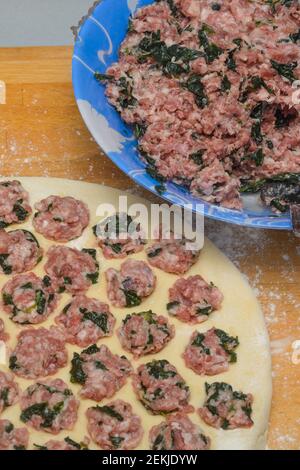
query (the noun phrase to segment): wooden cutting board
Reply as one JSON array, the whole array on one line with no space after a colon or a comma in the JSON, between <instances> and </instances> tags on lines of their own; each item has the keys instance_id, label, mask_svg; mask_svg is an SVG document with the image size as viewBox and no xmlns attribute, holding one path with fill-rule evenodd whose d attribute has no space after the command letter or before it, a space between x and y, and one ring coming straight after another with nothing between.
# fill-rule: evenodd
<instances>
[{"instance_id":1,"label":"wooden cutting board","mask_svg":"<svg viewBox=\"0 0 300 470\"><path fill-rule=\"evenodd\" d=\"M0 104L0 175L44 176L61 177L101 183L122 189L129 189L150 199L154 197L137 187L105 157L90 135L81 118L74 100L71 79L71 63L72 49L68 47L41 47L37 48L0 48L0 82L0 103L4 101L4 88L6 88L6 104ZM212 221L206 221L206 233L232 260L249 279L255 289L263 307L270 335L273 354L273 397L268 446L272 449L300 449L300 355L293 354L293 343L300 339L300 242L290 233L241 228Z\"/></svg>"}]
</instances>

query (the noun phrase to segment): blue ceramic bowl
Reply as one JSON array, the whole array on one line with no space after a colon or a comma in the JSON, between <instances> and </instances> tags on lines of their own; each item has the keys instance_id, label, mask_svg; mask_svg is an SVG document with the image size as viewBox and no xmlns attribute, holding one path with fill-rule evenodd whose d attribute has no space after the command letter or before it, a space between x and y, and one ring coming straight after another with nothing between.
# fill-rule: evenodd
<instances>
[{"instance_id":1,"label":"blue ceramic bowl","mask_svg":"<svg viewBox=\"0 0 300 470\"><path fill-rule=\"evenodd\" d=\"M77 103L83 118L93 137L103 150L118 167L138 184L155 193L157 183L145 170L145 166L140 159L137 148L137 142L131 128L123 122L116 110L109 104L105 94L105 88L94 79L94 71L104 73L109 66L118 59L118 49L126 34L129 18L135 11L139 7L151 4L155 0L102 0L82 26L75 44L73 60L73 84ZM204 202L205 215L211 218L250 227L291 230L292 226L288 213L277 216L267 209L263 207L256 195L243 195L244 205L244 210L240 212L224 208ZM168 183L162 197L171 203L182 205L188 204L192 205L193 210L197 210L196 206L200 201L194 197L186 190L173 183Z\"/></svg>"}]
</instances>

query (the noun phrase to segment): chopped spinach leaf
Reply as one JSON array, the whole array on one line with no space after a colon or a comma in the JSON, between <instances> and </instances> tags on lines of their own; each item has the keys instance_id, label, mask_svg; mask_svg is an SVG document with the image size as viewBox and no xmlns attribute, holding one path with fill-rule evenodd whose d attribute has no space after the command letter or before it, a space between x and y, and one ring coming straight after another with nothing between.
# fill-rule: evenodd
<instances>
[{"instance_id":1,"label":"chopped spinach leaf","mask_svg":"<svg viewBox=\"0 0 300 470\"><path fill-rule=\"evenodd\" d=\"M211 305L207 305L203 307L203 306L197 308L196 313L199 315L204 315L208 316L213 310L212 306Z\"/></svg>"},{"instance_id":2,"label":"chopped spinach leaf","mask_svg":"<svg viewBox=\"0 0 300 470\"><path fill-rule=\"evenodd\" d=\"M96 284L98 282L99 276L99 271L96 271L92 273L87 273L86 275L87 279L88 279L93 283L91 284Z\"/></svg>"},{"instance_id":3,"label":"chopped spinach leaf","mask_svg":"<svg viewBox=\"0 0 300 470\"><path fill-rule=\"evenodd\" d=\"M263 139L263 138L261 130L261 122L259 121L257 121L253 123L251 129L251 136L254 141L258 144L262 143Z\"/></svg>"},{"instance_id":4,"label":"chopped spinach leaf","mask_svg":"<svg viewBox=\"0 0 300 470\"><path fill-rule=\"evenodd\" d=\"M153 250L148 252L147 255L149 258L153 258L157 256L162 252L162 248L160 247L154 249Z\"/></svg>"},{"instance_id":5,"label":"chopped spinach leaf","mask_svg":"<svg viewBox=\"0 0 300 470\"><path fill-rule=\"evenodd\" d=\"M134 126L134 132L137 139L138 139L144 136L145 132L146 132L147 128L145 124L141 124L137 123Z\"/></svg>"},{"instance_id":6,"label":"chopped spinach leaf","mask_svg":"<svg viewBox=\"0 0 300 470\"><path fill-rule=\"evenodd\" d=\"M13 299L12 295L8 294L5 292L3 292L2 297L4 305L14 305Z\"/></svg>"},{"instance_id":7,"label":"chopped spinach leaf","mask_svg":"<svg viewBox=\"0 0 300 470\"><path fill-rule=\"evenodd\" d=\"M251 111L250 116L253 119L257 119L261 120L262 119L264 110L265 110L266 104L265 102L259 102L258 104L253 107Z\"/></svg>"},{"instance_id":8,"label":"chopped spinach leaf","mask_svg":"<svg viewBox=\"0 0 300 470\"><path fill-rule=\"evenodd\" d=\"M191 156L189 156L197 165L202 166L203 164L203 158L202 158L206 150L207 149L199 149L199 150L189 155Z\"/></svg>"},{"instance_id":9,"label":"chopped spinach leaf","mask_svg":"<svg viewBox=\"0 0 300 470\"><path fill-rule=\"evenodd\" d=\"M3 220L0 219L0 229L3 229L9 226L9 223L7 223Z\"/></svg>"},{"instance_id":10,"label":"chopped spinach leaf","mask_svg":"<svg viewBox=\"0 0 300 470\"><path fill-rule=\"evenodd\" d=\"M178 307L180 304L180 302L178 301L174 301L167 303L167 307L166 305L167 310L170 310L174 308L174 307Z\"/></svg>"},{"instance_id":11,"label":"chopped spinach leaf","mask_svg":"<svg viewBox=\"0 0 300 470\"><path fill-rule=\"evenodd\" d=\"M153 58L162 68L164 74L174 76L184 73L188 73L190 69L189 63L202 55L202 53L196 49L192 49L174 44L168 47L165 42L161 40L160 31L156 31L146 35L139 44L137 49L139 59L142 63L149 57Z\"/></svg>"},{"instance_id":12,"label":"chopped spinach leaf","mask_svg":"<svg viewBox=\"0 0 300 470\"><path fill-rule=\"evenodd\" d=\"M138 296L136 292L132 290L122 289L126 299L126 307L130 307L137 306L141 304L142 300L140 296Z\"/></svg>"},{"instance_id":13,"label":"chopped spinach leaf","mask_svg":"<svg viewBox=\"0 0 300 470\"><path fill-rule=\"evenodd\" d=\"M118 81L119 89L119 94L118 101L122 109L129 108L131 108L137 105L137 101L135 97L133 95L133 88L130 83L125 77L121 77Z\"/></svg>"},{"instance_id":14,"label":"chopped spinach leaf","mask_svg":"<svg viewBox=\"0 0 300 470\"><path fill-rule=\"evenodd\" d=\"M239 344L239 342L238 337L232 337L227 334L227 333L220 329L215 329L215 333L218 337L223 348L229 355L229 362L233 363L237 361L237 356L235 352L233 351Z\"/></svg>"},{"instance_id":15,"label":"chopped spinach leaf","mask_svg":"<svg viewBox=\"0 0 300 470\"><path fill-rule=\"evenodd\" d=\"M107 406L100 406L92 407L97 410L115 419L120 422L122 422L124 421L124 417L119 413L115 410L113 406L109 406L105 405Z\"/></svg>"},{"instance_id":16,"label":"chopped spinach leaf","mask_svg":"<svg viewBox=\"0 0 300 470\"><path fill-rule=\"evenodd\" d=\"M9 361L9 367L11 370L15 370L20 369L20 365L17 362L17 357L15 355L11 355L13 356L10 356Z\"/></svg>"},{"instance_id":17,"label":"chopped spinach leaf","mask_svg":"<svg viewBox=\"0 0 300 470\"><path fill-rule=\"evenodd\" d=\"M262 148L259 148L254 152L245 156L244 158L247 159L253 160L255 164L257 167L263 164L264 158L264 154Z\"/></svg>"},{"instance_id":18,"label":"chopped spinach leaf","mask_svg":"<svg viewBox=\"0 0 300 470\"><path fill-rule=\"evenodd\" d=\"M191 74L193 75L190 75L187 81L183 83L182 84L183 87L188 89L189 91L195 95L195 101L197 105L201 108L203 108L208 105L209 101L205 91L205 88L201 81L201 77L200 76L196 74Z\"/></svg>"},{"instance_id":19,"label":"chopped spinach leaf","mask_svg":"<svg viewBox=\"0 0 300 470\"><path fill-rule=\"evenodd\" d=\"M64 406L64 402L63 401L56 404L51 408L47 402L36 403L23 410L20 416L22 422L26 423L34 417L32 416L40 416L44 422L41 423L41 427L48 428L52 426L53 422L56 418L61 412Z\"/></svg>"},{"instance_id":20,"label":"chopped spinach leaf","mask_svg":"<svg viewBox=\"0 0 300 470\"><path fill-rule=\"evenodd\" d=\"M166 186L163 184L158 184L160 185L155 185L155 189L159 195L162 195L166 190Z\"/></svg>"},{"instance_id":21,"label":"chopped spinach leaf","mask_svg":"<svg viewBox=\"0 0 300 470\"><path fill-rule=\"evenodd\" d=\"M279 199L280 198L275 198L271 200L270 205L276 209L280 212L284 213L288 208L288 205L282 203Z\"/></svg>"},{"instance_id":22,"label":"chopped spinach leaf","mask_svg":"<svg viewBox=\"0 0 300 470\"><path fill-rule=\"evenodd\" d=\"M118 254L121 253L122 249L122 244L118 243L114 243L110 245L110 247L114 253Z\"/></svg>"},{"instance_id":23,"label":"chopped spinach leaf","mask_svg":"<svg viewBox=\"0 0 300 470\"><path fill-rule=\"evenodd\" d=\"M10 422L6 425L5 430L5 432L9 434L10 433L14 430L14 425Z\"/></svg>"},{"instance_id":24,"label":"chopped spinach leaf","mask_svg":"<svg viewBox=\"0 0 300 470\"><path fill-rule=\"evenodd\" d=\"M102 83L107 81L111 81L115 78L113 76L106 74L104 74L97 72L94 75L95 79L102 84Z\"/></svg>"},{"instance_id":25,"label":"chopped spinach leaf","mask_svg":"<svg viewBox=\"0 0 300 470\"><path fill-rule=\"evenodd\" d=\"M197 334L192 343L191 342L191 346L193 346L201 348L205 354L210 355L210 349L206 347L203 343L204 339L205 339L205 335L201 333L197 333Z\"/></svg>"},{"instance_id":26,"label":"chopped spinach leaf","mask_svg":"<svg viewBox=\"0 0 300 470\"><path fill-rule=\"evenodd\" d=\"M27 218L28 214L28 211L25 210L22 205L21 205L23 201L21 202L17 201L14 205L13 207L13 211L16 215L19 221L23 221Z\"/></svg>"},{"instance_id":27,"label":"chopped spinach leaf","mask_svg":"<svg viewBox=\"0 0 300 470\"><path fill-rule=\"evenodd\" d=\"M295 114L291 112L284 112L281 106L277 106L275 112L275 128L279 128L288 127L293 120L297 117L297 114Z\"/></svg>"},{"instance_id":28,"label":"chopped spinach leaf","mask_svg":"<svg viewBox=\"0 0 300 470\"><path fill-rule=\"evenodd\" d=\"M50 287L51 285L51 279L50 277L46 275L45 277L44 275L43 282L43 283L45 287Z\"/></svg>"},{"instance_id":29,"label":"chopped spinach leaf","mask_svg":"<svg viewBox=\"0 0 300 470\"><path fill-rule=\"evenodd\" d=\"M110 441L115 449L116 449L120 448L121 444L124 440L124 438L120 436L111 436L113 435L109 436Z\"/></svg>"},{"instance_id":30,"label":"chopped spinach leaf","mask_svg":"<svg viewBox=\"0 0 300 470\"><path fill-rule=\"evenodd\" d=\"M77 450L81 450L81 444L78 443L73 440L69 437L66 437L64 440L67 444L77 449Z\"/></svg>"},{"instance_id":31,"label":"chopped spinach leaf","mask_svg":"<svg viewBox=\"0 0 300 470\"><path fill-rule=\"evenodd\" d=\"M285 63L280 63L274 60L271 60L271 65L274 70L280 75L288 80L292 83L297 79L294 74L294 70L297 66L298 64L297 62Z\"/></svg>"},{"instance_id":32,"label":"chopped spinach leaf","mask_svg":"<svg viewBox=\"0 0 300 470\"><path fill-rule=\"evenodd\" d=\"M82 351L82 355L83 354L91 355L96 353L100 351L100 350L96 344L94 344L90 346L86 349Z\"/></svg>"},{"instance_id":33,"label":"chopped spinach leaf","mask_svg":"<svg viewBox=\"0 0 300 470\"><path fill-rule=\"evenodd\" d=\"M96 368L96 369L100 369L106 371L108 370L104 363L100 361L96 360L94 363L94 364Z\"/></svg>"},{"instance_id":34,"label":"chopped spinach leaf","mask_svg":"<svg viewBox=\"0 0 300 470\"><path fill-rule=\"evenodd\" d=\"M206 25L202 25L202 26L198 33L198 36L200 44L203 47L205 60L209 64L211 63L219 57L224 52L223 49L218 46L214 43L209 41L207 33L208 34L212 34L210 33L214 31L209 27L209 31Z\"/></svg>"},{"instance_id":35,"label":"chopped spinach leaf","mask_svg":"<svg viewBox=\"0 0 300 470\"><path fill-rule=\"evenodd\" d=\"M158 435L154 441L152 448L152 450L164 450L166 449L166 445L165 440L163 434L158 434Z\"/></svg>"},{"instance_id":36,"label":"chopped spinach leaf","mask_svg":"<svg viewBox=\"0 0 300 470\"><path fill-rule=\"evenodd\" d=\"M166 178L161 175L158 171L155 166L151 165L148 165L146 168L146 172L154 179L158 181L165 182L166 180Z\"/></svg>"},{"instance_id":37,"label":"chopped spinach leaf","mask_svg":"<svg viewBox=\"0 0 300 470\"><path fill-rule=\"evenodd\" d=\"M274 93L273 89L268 86L264 80L264 79L258 76L254 76L251 78L251 82L254 90L259 90L257 89L263 88L267 90L270 94L274 95Z\"/></svg>"},{"instance_id":38,"label":"chopped spinach leaf","mask_svg":"<svg viewBox=\"0 0 300 470\"><path fill-rule=\"evenodd\" d=\"M9 406L9 402L8 397L9 393L9 389L8 387L4 387L4 388L0 390L0 400L2 400L4 405L4 408Z\"/></svg>"},{"instance_id":39,"label":"chopped spinach leaf","mask_svg":"<svg viewBox=\"0 0 300 470\"><path fill-rule=\"evenodd\" d=\"M107 313L100 313L92 311L89 311L85 308L80 308L80 313L82 313L83 314L82 321L90 321L99 327L104 333L108 333L108 317Z\"/></svg>"},{"instance_id":40,"label":"chopped spinach leaf","mask_svg":"<svg viewBox=\"0 0 300 470\"><path fill-rule=\"evenodd\" d=\"M159 379L164 380L171 377L175 377L176 376L176 372L172 370L167 370L166 368L169 364L170 363L166 360L154 360L150 362L146 364L146 365L149 375L153 376L155 379Z\"/></svg>"},{"instance_id":41,"label":"chopped spinach leaf","mask_svg":"<svg viewBox=\"0 0 300 470\"><path fill-rule=\"evenodd\" d=\"M220 88L222 92L228 92L231 88L231 83L226 74L222 77Z\"/></svg>"},{"instance_id":42,"label":"chopped spinach leaf","mask_svg":"<svg viewBox=\"0 0 300 470\"><path fill-rule=\"evenodd\" d=\"M38 314L42 315L45 311L47 300L45 294L42 290L37 290L35 294L36 310Z\"/></svg>"},{"instance_id":43,"label":"chopped spinach leaf","mask_svg":"<svg viewBox=\"0 0 300 470\"><path fill-rule=\"evenodd\" d=\"M232 71L236 71L237 66L236 63L234 56L235 52L236 52L237 48L236 48L229 50L225 63L228 69Z\"/></svg>"},{"instance_id":44,"label":"chopped spinach leaf","mask_svg":"<svg viewBox=\"0 0 300 470\"><path fill-rule=\"evenodd\" d=\"M71 378L71 383L78 383L83 385L85 383L87 376L83 370L83 362L84 362L80 355L78 353L74 353L73 358L71 362L71 368L70 372Z\"/></svg>"},{"instance_id":45,"label":"chopped spinach leaf","mask_svg":"<svg viewBox=\"0 0 300 470\"><path fill-rule=\"evenodd\" d=\"M290 38L292 42L297 43L299 40L300 42L300 27L295 33L291 33L289 36L289 38Z\"/></svg>"},{"instance_id":46,"label":"chopped spinach leaf","mask_svg":"<svg viewBox=\"0 0 300 470\"><path fill-rule=\"evenodd\" d=\"M0 254L0 266L4 274L8 275L12 273L12 266L9 265L7 261L9 257L9 254Z\"/></svg>"}]
</instances>

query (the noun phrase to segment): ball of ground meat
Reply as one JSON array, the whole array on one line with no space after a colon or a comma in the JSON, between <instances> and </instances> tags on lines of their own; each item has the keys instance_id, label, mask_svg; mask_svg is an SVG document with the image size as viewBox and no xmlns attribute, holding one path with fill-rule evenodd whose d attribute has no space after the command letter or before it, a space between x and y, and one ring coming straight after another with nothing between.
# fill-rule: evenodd
<instances>
[{"instance_id":1,"label":"ball of ground meat","mask_svg":"<svg viewBox=\"0 0 300 470\"><path fill-rule=\"evenodd\" d=\"M93 231L97 239L98 244L102 251L105 258L109 259L120 258L124 258L129 255L142 251L145 244L145 236L139 224L135 223L131 216L125 213L118 213L113 216L107 218L99 224L93 227Z\"/></svg>"},{"instance_id":2,"label":"ball of ground meat","mask_svg":"<svg viewBox=\"0 0 300 470\"><path fill-rule=\"evenodd\" d=\"M150 431L150 446L151 450L208 450L210 447L210 437L205 436L201 428L193 423L185 413L176 413L175 415L171 415L167 417L166 421L152 427Z\"/></svg>"},{"instance_id":3,"label":"ball of ground meat","mask_svg":"<svg viewBox=\"0 0 300 470\"><path fill-rule=\"evenodd\" d=\"M71 362L72 365L70 373L71 377L71 382L81 384L82 388L80 392L80 396L94 400L98 402L105 398L110 398L125 385L127 378L132 372L132 367L126 357L113 354L106 345L97 346L93 345L82 351L81 354L75 353Z\"/></svg>"},{"instance_id":4,"label":"ball of ground meat","mask_svg":"<svg viewBox=\"0 0 300 470\"><path fill-rule=\"evenodd\" d=\"M196 373L200 375L213 375L225 372L229 369L229 364L236 362L237 358L235 351L239 343L238 338L229 336L227 333L222 330L214 328L209 329L206 333L202 333L195 331L192 335L190 340L183 354L186 366L192 369Z\"/></svg>"},{"instance_id":5,"label":"ball of ground meat","mask_svg":"<svg viewBox=\"0 0 300 470\"><path fill-rule=\"evenodd\" d=\"M51 313L55 310L58 301L58 297L51 285L48 285L48 282L41 279L32 273L17 275L7 282L2 289L2 302L3 310L9 315L10 319L16 323L23 324L37 324L46 320Z\"/></svg>"},{"instance_id":6,"label":"ball of ground meat","mask_svg":"<svg viewBox=\"0 0 300 470\"><path fill-rule=\"evenodd\" d=\"M12 374L4 372L0 370L0 414L8 407L13 405L18 402L20 390L18 384L14 380L14 378Z\"/></svg>"},{"instance_id":7,"label":"ball of ground meat","mask_svg":"<svg viewBox=\"0 0 300 470\"><path fill-rule=\"evenodd\" d=\"M0 420L0 450L6 451L17 450L26 450L28 446L29 442L29 431L25 428L15 428L13 424L9 420L3 419L5 420Z\"/></svg>"},{"instance_id":8,"label":"ball of ground meat","mask_svg":"<svg viewBox=\"0 0 300 470\"><path fill-rule=\"evenodd\" d=\"M116 400L104 406L98 406L89 408L86 413L88 424L88 431L93 441L103 449L108 450L128 450L136 448L143 436L143 430L140 417L134 414L131 405L121 400Z\"/></svg>"},{"instance_id":9,"label":"ball of ground meat","mask_svg":"<svg viewBox=\"0 0 300 470\"><path fill-rule=\"evenodd\" d=\"M45 266L45 270L54 286L60 293L65 291L73 295L87 291L91 285L97 283L99 275L99 265L96 260L96 250L90 249L83 249L81 251L64 246L51 246L47 253L48 258Z\"/></svg>"},{"instance_id":10,"label":"ball of ground meat","mask_svg":"<svg viewBox=\"0 0 300 470\"><path fill-rule=\"evenodd\" d=\"M50 196L35 204L35 208L37 211L34 216L33 223L35 230L43 235L48 239L60 242L66 242L79 237L87 226L89 222L89 210L86 204L72 197Z\"/></svg>"},{"instance_id":11,"label":"ball of ground meat","mask_svg":"<svg viewBox=\"0 0 300 470\"><path fill-rule=\"evenodd\" d=\"M110 267L106 272L107 288L107 294L109 299L115 307L131 307L140 305L144 297L147 297L154 291L156 283L156 277L150 267L145 262L131 259L125 261L121 266L120 271Z\"/></svg>"},{"instance_id":12,"label":"ball of ground meat","mask_svg":"<svg viewBox=\"0 0 300 470\"><path fill-rule=\"evenodd\" d=\"M21 400L21 413L20 417L21 421L39 431L44 431L53 434L57 434L62 430L72 430L77 420L77 415L79 402L63 380L59 379L55 379L37 383L28 387L22 395Z\"/></svg>"},{"instance_id":13,"label":"ball of ground meat","mask_svg":"<svg viewBox=\"0 0 300 470\"><path fill-rule=\"evenodd\" d=\"M17 338L17 343L9 358L9 366L15 375L28 379L36 379L40 377L44 377L55 374L58 370L66 365L68 356L65 346L65 337L61 330L57 327L52 327L49 329L42 328L36 329L30 328L20 332Z\"/></svg>"},{"instance_id":14,"label":"ball of ground meat","mask_svg":"<svg viewBox=\"0 0 300 470\"><path fill-rule=\"evenodd\" d=\"M56 322L64 327L66 332L66 338L69 343L84 347L97 342L101 338L113 335L113 330L115 323L115 318L111 313L108 305L94 298L89 298L84 295L78 295L73 298L72 302L65 307L60 315L56 318Z\"/></svg>"},{"instance_id":15,"label":"ball of ground meat","mask_svg":"<svg viewBox=\"0 0 300 470\"><path fill-rule=\"evenodd\" d=\"M150 310L143 312L135 313L127 315L117 333L123 348L133 354L135 358L145 355L155 353L161 351L175 335L175 327L169 324L168 319L160 315L158 316Z\"/></svg>"},{"instance_id":16,"label":"ball of ground meat","mask_svg":"<svg viewBox=\"0 0 300 470\"><path fill-rule=\"evenodd\" d=\"M31 208L29 204L29 196L28 192L24 189L19 181L14 180L12 181L4 181L0 182L0 229L6 228L8 226L15 223L23 223L27 219L31 212Z\"/></svg>"},{"instance_id":17,"label":"ball of ground meat","mask_svg":"<svg viewBox=\"0 0 300 470\"><path fill-rule=\"evenodd\" d=\"M40 445L35 444L35 446L36 450L45 451L69 451L84 450L88 450L89 439L85 438L83 442L78 443L69 437L65 437L63 441L54 440L50 440L45 443L46 444Z\"/></svg>"},{"instance_id":18,"label":"ball of ground meat","mask_svg":"<svg viewBox=\"0 0 300 470\"><path fill-rule=\"evenodd\" d=\"M223 296L219 289L211 283L209 285L200 275L196 275L185 278L180 278L176 280L174 284L169 290L169 302L167 306L168 313L173 316L184 322L193 323L200 323L207 320L210 313L220 308L223 298Z\"/></svg>"},{"instance_id":19,"label":"ball of ground meat","mask_svg":"<svg viewBox=\"0 0 300 470\"><path fill-rule=\"evenodd\" d=\"M42 259L43 255L43 251L34 235L30 231L18 229L13 231L7 232L0 230L0 274L4 274L7 275L21 273L33 269Z\"/></svg>"},{"instance_id":20,"label":"ball of ground meat","mask_svg":"<svg viewBox=\"0 0 300 470\"><path fill-rule=\"evenodd\" d=\"M168 235L164 231L160 230L160 239L152 244L146 251L149 262L151 266L156 267L168 273L181 274L186 273L197 260L201 250L189 249L188 247L189 241L183 235L180 239L176 239L174 233L170 231L169 238L164 238Z\"/></svg>"},{"instance_id":21,"label":"ball of ground meat","mask_svg":"<svg viewBox=\"0 0 300 470\"><path fill-rule=\"evenodd\" d=\"M198 410L200 417L209 425L215 428L227 430L239 428L247 428L252 426L253 422L251 418L252 410L253 396L250 394L245 394L239 391L234 391L231 385L221 382L215 382L211 384L205 384L206 393L207 397L203 407Z\"/></svg>"},{"instance_id":22,"label":"ball of ground meat","mask_svg":"<svg viewBox=\"0 0 300 470\"><path fill-rule=\"evenodd\" d=\"M138 398L146 408L153 414L161 414L170 413L176 411L184 411L188 412L194 409L188 404L190 397L190 393L189 388L184 380L178 373L176 368L166 360L154 360L148 363L138 366L137 372L133 377L133 387Z\"/></svg>"}]
</instances>

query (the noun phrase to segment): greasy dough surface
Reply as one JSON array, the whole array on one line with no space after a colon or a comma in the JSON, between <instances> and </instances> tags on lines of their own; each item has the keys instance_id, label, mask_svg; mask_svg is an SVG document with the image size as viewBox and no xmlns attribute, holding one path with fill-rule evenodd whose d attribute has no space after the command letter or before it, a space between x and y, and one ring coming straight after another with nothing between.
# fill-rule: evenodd
<instances>
[{"instance_id":1,"label":"greasy dough surface","mask_svg":"<svg viewBox=\"0 0 300 470\"><path fill-rule=\"evenodd\" d=\"M186 325L173 318L169 319L176 329L175 337L161 353L134 360L130 353L125 353L135 369L141 364L154 359L166 359L173 363L191 388L191 403L196 408L202 405L205 397L204 388L205 381L210 383L216 380L230 383L235 389L254 394L253 414L254 426L249 429L238 429L231 431L216 430L204 424L195 413L189 415L194 422L200 425L204 432L212 441L211 449L252 449L265 447L271 397L271 363L268 337L262 313L255 296L245 279L225 256L207 240L197 263L189 270L189 275L199 274L219 287L224 295L224 301L220 310L212 313L207 321L199 325ZM240 345L237 349L238 360L236 364L231 364L229 371L214 377L199 377L193 371L186 368L181 356L193 330L205 331L214 326L223 329L230 335L239 337ZM90 225L79 239L65 245L78 248L95 247L95 239L90 228L100 220L96 215L97 205L102 202L117 204L119 194L125 194L113 189L97 185L57 179L31 178L18 178L29 192L31 205L43 198L52 194L73 196L87 203L91 213ZM151 309L158 314L167 315L168 289L177 277L154 268L158 280L155 292L138 307L125 309L110 307L117 320L116 328L120 326L122 319L131 312ZM129 379L126 385L115 395L113 399L122 399L132 404L134 412L141 417L145 433L139 448L149 449L148 434L151 427L163 421L163 417L150 415L136 399ZM105 260L99 248L96 254L100 263L100 275L99 282L88 290L87 295L108 303L104 272L110 266L118 268L123 260ZM67 436L79 442L84 438L86 426L85 410L96 403L90 400L81 400L79 411L79 419L74 430L70 432L62 432L56 437L60 440ZM11 335L9 346L14 347L20 327L12 323L1 310L0 318L4 320L7 332ZM0 419L10 419L15 425L20 426L19 418L20 408L18 404L5 410ZM114 353L124 354L116 334L111 338L104 338L97 344L106 344ZM42 326L48 327L54 323L54 318L70 300L69 294L63 294L57 309ZM30 448L35 443L41 445L48 440L49 435L44 432L30 432ZM59 377L66 381L76 395L81 387L69 383L69 365L52 377ZM52 243L36 233L41 246L46 250ZM31 380L17 379L22 391L31 384ZM43 274L44 260L33 270L38 276ZM74 351L80 352L81 348L67 345L70 361ZM3 356L3 350L0 350L0 369L7 370ZM134 259L147 260L144 251L130 257ZM141 202L140 198L128 194L128 203ZM33 230L31 219L20 227ZM0 279L0 289L9 278L1 274ZM101 404L105 404L110 400L103 400ZM97 447L91 444L90 449Z\"/></svg>"}]
</instances>

